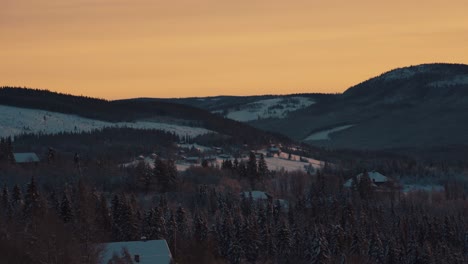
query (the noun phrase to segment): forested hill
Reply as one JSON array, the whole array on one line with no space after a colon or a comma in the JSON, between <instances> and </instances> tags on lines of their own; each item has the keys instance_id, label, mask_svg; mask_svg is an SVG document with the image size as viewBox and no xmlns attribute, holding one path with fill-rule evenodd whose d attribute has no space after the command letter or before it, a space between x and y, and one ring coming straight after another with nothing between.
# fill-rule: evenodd
<instances>
[{"instance_id":1,"label":"forested hill","mask_svg":"<svg viewBox=\"0 0 468 264\"><path fill-rule=\"evenodd\" d=\"M114 122L130 122L138 120L157 120L167 122L184 120L191 122L194 126L202 127L223 134L237 137L241 136L252 139L257 138L267 141L273 139L287 141L287 137L261 131L248 125L218 116L204 110L190 106L168 102L150 101L121 100L115 101L58 93L46 90L12 87L2 87L0 90L0 105L5 105L24 108L45 110L55 112L67 114L71 114L93 119Z\"/></svg>"}]
</instances>

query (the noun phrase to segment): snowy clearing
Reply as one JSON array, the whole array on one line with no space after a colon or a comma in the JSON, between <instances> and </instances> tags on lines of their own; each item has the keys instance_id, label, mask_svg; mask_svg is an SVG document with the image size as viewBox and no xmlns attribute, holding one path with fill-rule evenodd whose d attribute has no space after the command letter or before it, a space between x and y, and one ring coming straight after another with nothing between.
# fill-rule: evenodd
<instances>
[{"instance_id":1,"label":"snowy clearing","mask_svg":"<svg viewBox=\"0 0 468 264\"><path fill-rule=\"evenodd\" d=\"M246 122L255 120L259 119L272 118L286 118L290 112L296 111L307 107L315 103L314 101L309 98L305 97L287 97L285 98L277 98L261 100L241 106L237 108L229 109L226 116L227 118L242 122ZM216 111L213 111L213 113L222 113L221 109Z\"/></svg>"},{"instance_id":2,"label":"snowy clearing","mask_svg":"<svg viewBox=\"0 0 468 264\"><path fill-rule=\"evenodd\" d=\"M0 105L0 137L14 136L26 133L34 133L53 134L61 132L85 132L108 127L125 127L141 129L158 129L176 133L181 136L196 136L213 132L203 128L183 126L179 125L164 123L159 123L146 121L126 122L121 122L115 123L85 118L79 116L41 110L22 108Z\"/></svg>"},{"instance_id":3,"label":"snowy clearing","mask_svg":"<svg viewBox=\"0 0 468 264\"><path fill-rule=\"evenodd\" d=\"M330 129L317 132L313 133L303 140L305 141L324 140L331 140L330 135L330 134L347 129L352 127L355 125L343 125L345 126L341 126Z\"/></svg>"}]
</instances>

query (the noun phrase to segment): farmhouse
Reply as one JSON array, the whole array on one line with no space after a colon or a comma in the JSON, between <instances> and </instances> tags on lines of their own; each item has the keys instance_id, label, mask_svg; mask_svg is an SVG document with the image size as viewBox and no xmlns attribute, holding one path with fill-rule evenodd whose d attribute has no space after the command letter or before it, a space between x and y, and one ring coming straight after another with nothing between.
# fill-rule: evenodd
<instances>
[{"instance_id":1,"label":"farmhouse","mask_svg":"<svg viewBox=\"0 0 468 264\"><path fill-rule=\"evenodd\" d=\"M369 171L368 175L374 187L385 185L385 184L390 182L390 179L387 177L378 172L374 171L370 172ZM353 178L351 178L344 183L344 187L350 188L352 185ZM361 173L356 176L356 178L359 182L360 181L362 176L365 174Z\"/></svg>"},{"instance_id":2,"label":"farmhouse","mask_svg":"<svg viewBox=\"0 0 468 264\"><path fill-rule=\"evenodd\" d=\"M267 150L267 156L274 156L275 154L278 155L281 153L281 149L275 145L271 145Z\"/></svg>"},{"instance_id":3,"label":"farmhouse","mask_svg":"<svg viewBox=\"0 0 468 264\"><path fill-rule=\"evenodd\" d=\"M107 264L115 256L121 257L124 251L128 252L133 262L131 263L150 264L169 264L172 260L172 256L169 248L167 244L166 240L143 240L139 241L117 242L102 244L103 248L103 252L101 257L101 264Z\"/></svg>"}]
</instances>

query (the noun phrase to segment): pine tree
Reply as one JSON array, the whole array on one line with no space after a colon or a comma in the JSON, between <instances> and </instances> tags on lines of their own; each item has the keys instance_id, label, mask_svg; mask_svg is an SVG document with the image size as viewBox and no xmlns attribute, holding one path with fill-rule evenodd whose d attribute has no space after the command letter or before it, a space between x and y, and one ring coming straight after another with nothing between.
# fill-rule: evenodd
<instances>
[{"instance_id":1,"label":"pine tree","mask_svg":"<svg viewBox=\"0 0 468 264\"><path fill-rule=\"evenodd\" d=\"M233 264L240 264L242 260L243 254L242 248L237 240L235 240L231 242L228 252L228 258L230 263Z\"/></svg>"},{"instance_id":2,"label":"pine tree","mask_svg":"<svg viewBox=\"0 0 468 264\"><path fill-rule=\"evenodd\" d=\"M73 217L72 209L69 201L66 194L64 192L63 194L60 206L60 215L64 223L68 223L72 221Z\"/></svg>"},{"instance_id":3,"label":"pine tree","mask_svg":"<svg viewBox=\"0 0 468 264\"><path fill-rule=\"evenodd\" d=\"M188 234L187 218L186 213L183 207L179 206L176 212L176 217L177 229L179 232L179 234L183 237Z\"/></svg>"},{"instance_id":4,"label":"pine tree","mask_svg":"<svg viewBox=\"0 0 468 264\"><path fill-rule=\"evenodd\" d=\"M168 190L170 182L169 183L168 169L165 163L158 156L155 160L154 169L154 174L162 191L164 192Z\"/></svg>"},{"instance_id":5,"label":"pine tree","mask_svg":"<svg viewBox=\"0 0 468 264\"><path fill-rule=\"evenodd\" d=\"M255 184L258 180L258 175L257 162L255 153L251 152L249 156L249 159L247 163L247 174L249 179L251 183L252 188L255 188Z\"/></svg>"},{"instance_id":6,"label":"pine tree","mask_svg":"<svg viewBox=\"0 0 468 264\"><path fill-rule=\"evenodd\" d=\"M269 172L268 167L263 154L261 154L258 163L258 175L261 182L263 182L265 178L269 175Z\"/></svg>"},{"instance_id":7,"label":"pine tree","mask_svg":"<svg viewBox=\"0 0 468 264\"><path fill-rule=\"evenodd\" d=\"M95 218L94 222L96 226L98 234L98 238L99 238L104 241L109 238L110 235L112 231L112 221L111 214L108 207L107 200L104 195L101 195L99 199L95 205Z\"/></svg>"},{"instance_id":8,"label":"pine tree","mask_svg":"<svg viewBox=\"0 0 468 264\"><path fill-rule=\"evenodd\" d=\"M276 232L276 238L277 244L276 248L280 258L280 262L282 262L285 260L287 260L290 255L291 251L291 246L292 242L291 237L291 233L289 227L283 222L279 227L277 231Z\"/></svg>"},{"instance_id":9,"label":"pine tree","mask_svg":"<svg viewBox=\"0 0 468 264\"><path fill-rule=\"evenodd\" d=\"M3 186L2 195L1 208L3 212L7 212L6 211L10 204L9 194L8 189L6 185Z\"/></svg>"},{"instance_id":10,"label":"pine tree","mask_svg":"<svg viewBox=\"0 0 468 264\"><path fill-rule=\"evenodd\" d=\"M194 233L196 241L200 242L204 242L207 240L208 236L208 229L206 221L201 215L197 214L194 220Z\"/></svg>"},{"instance_id":11,"label":"pine tree","mask_svg":"<svg viewBox=\"0 0 468 264\"><path fill-rule=\"evenodd\" d=\"M35 221L35 219L39 219L41 215L45 213L44 210L46 208L42 208L42 206L38 190L34 177L32 177L30 182L27 186L27 190L25 196L25 200L23 210L23 216L26 222L33 221Z\"/></svg>"},{"instance_id":12,"label":"pine tree","mask_svg":"<svg viewBox=\"0 0 468 264\"><path fill-rule=\"evenodd\" d=\"M372 188L372 182L366 170L362 175L359 180L358 189L360 196L362 199L367 200L371 198L373 189Z\"/></svg>"},{"instance_id":13,"label":"pine tree","mask_svg":"<svg viewBox=\"0 0 468 264\"><path fill-rule=\"evenodd\" d=\"M153 210L153 218L154 232L151 236L155 239L165 239L167 236L166 222L164 216L164 214L159 207L155 207Z\"/></svg>"},{"instance_id":14,"label":"pine tree","mask_svg":"<svg viewBox=\"0 0 468 264\"><path fill-rule=\"evenodd\" d=\"M313 253L311 261L312 264L316 264L329 263L330 261L330 254L328 246L327 241L321 234L318 234L315 238L313 244Z\"/></svg>"},{"instance_id":15,"label":"pine tree","mask_svg":"<svg viewBox=\"0 0 468 264\"><path fill-rule=\"evenodd\" d=\"M13 215L13 210L8 189L6 185L4 185L2 192L1 210L3 214L6 218L10 220Z\"/></svg>"}]
</instances>

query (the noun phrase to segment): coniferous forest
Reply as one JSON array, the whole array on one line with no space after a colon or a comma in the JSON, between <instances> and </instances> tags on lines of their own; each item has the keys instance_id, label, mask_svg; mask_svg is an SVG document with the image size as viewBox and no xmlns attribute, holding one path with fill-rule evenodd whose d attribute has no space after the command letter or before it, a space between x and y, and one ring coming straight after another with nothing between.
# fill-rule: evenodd
<instances>
[{"instance_id":1,"label":"coniferous forest","mask_svg":"<svg viewBox=\"0 0 468 264\"><path fill-rule=\"evenodd\" d=\"M408 161L394 157L374 159L373 164L389 175L410 171L423 177L438 177L446 180L444 191L424 191L404 192L396 184L384 190L375 188L366 173L359 179L353 176L366 170L361 164L369 159L362 158L362 162L328 165L312 173L296 171L290 172L268 168L263 155L258 156L251 152L249 156L226 160L220 165L204 160L201 166L193 166L184 171L177 171L174 144L181 138L158 131L144 131L139 135L154 139L141 142L141 137L122 136L112 129L99 132L75 134L72 143L67 135L23 136L1 140L1 204L0 254L4 263L99 263L99 257L102 252L101 243L114 241L135 241L141 238L166 240L176 263L466 263L468 259L468 216L466 183L444 175L454 173L441 165L433 165L429 175L424 162ZM24 165L12 163L11 154L16 149L37 151L41 157L41 163ZM149 152L148 143L158 151L152 165L140 161L134 166L121 166L122 161L138 153ZM267 199L256 199L255 193L258 189L269 194ZM352 178L351 188L344 187L344 182ZM113 263L129 263L123 257ZM132 130L123 130L119 133L138 133ZM42 143L60 148L45 148ZM114 154L104 155L109 147ZM80 150L79 156L73 154Z\"/></svg>"}]
</instances>

